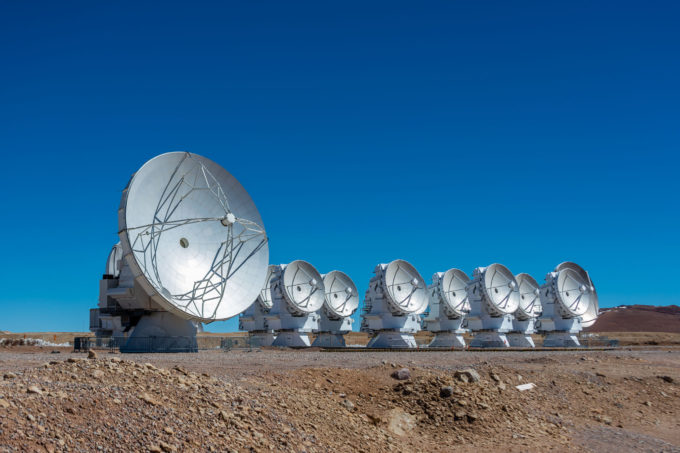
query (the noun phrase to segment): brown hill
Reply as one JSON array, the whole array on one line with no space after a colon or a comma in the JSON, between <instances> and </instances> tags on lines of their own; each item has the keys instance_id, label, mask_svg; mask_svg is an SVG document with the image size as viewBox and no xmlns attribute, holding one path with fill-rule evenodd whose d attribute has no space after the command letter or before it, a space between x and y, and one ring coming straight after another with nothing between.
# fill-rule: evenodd
<instances>
[{"instance_id":1,"label":"brown hill","mask_svg":"<svg viewBox=\"0 0 680 453\"><path fill-rule=\"evenodd\" d=\"M601 309L600 314L595 324L587 330L591 332L669 332L680 333L680 306L674 305L660 307L645 305L626 305L617 307Z\"/></svg>"}]
</instances>

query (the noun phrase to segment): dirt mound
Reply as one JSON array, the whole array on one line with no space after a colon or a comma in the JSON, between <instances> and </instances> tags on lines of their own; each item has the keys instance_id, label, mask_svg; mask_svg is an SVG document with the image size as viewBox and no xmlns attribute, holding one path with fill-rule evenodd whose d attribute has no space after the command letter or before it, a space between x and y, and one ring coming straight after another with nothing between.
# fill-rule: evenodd
<instances>
[{"instance_id":1,"label":"dirt mound","mask_svg":"<svg viewBox=\"0 0 680 453\"><path fill-rule=\"evenodd\" d=\"M674 305L662 307L639 305L630 305L611 308L601 310L599 317L593 326L587 330L590 332L663 332L676 333L680 332L680 307Z\"/></svg>"},{"instance_id":2,"label":"dirt mound","mask_svg":"<svg viewBox=\"0 0 680 453\"><path fill-rule=\"evenodd\" d=\"M60 451L64 449L83 451L174 451L242 449L251 446L266 448L283 449L290 444L302 444L307 441L303 434L291 431L280 417L267 409L267 401L262 401L242 387L207 376L185 371L181 368L159 369L152 365L118 360L104 360L71 359L52 363L22 373L5 373L0 388L0 411L9 411L9 415L0 418L0 444L27 451Z\"/></svg>"}]
</instances>

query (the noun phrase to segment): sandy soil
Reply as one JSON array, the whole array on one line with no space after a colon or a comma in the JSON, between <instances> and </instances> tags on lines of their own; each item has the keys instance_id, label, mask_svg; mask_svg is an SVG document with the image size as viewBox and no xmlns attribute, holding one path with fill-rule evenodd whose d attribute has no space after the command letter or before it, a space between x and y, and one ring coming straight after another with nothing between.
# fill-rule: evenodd
<instances>
[{"instance_id":1,"label":"sandy soil","mask_svg":"<svg viewBox=\"0 0 680 453\"><path fill-rule=\"evenodd\" d=\"M0 451L249 451L452 451L502 450L507 451L680 451L680 349L674 347L607 351L551 352L343 352L269 350L253 351L203 351L197 354L121 355L100 351L94 360L66 348L0 347ZM455 372L470 367L479 374L480 382L467 382ZM411 376L406 380L393 379L392 372L407 367ZM515 386L528 383L537 384L532 390L518 391Z\"/></svg>"}]
</instances>

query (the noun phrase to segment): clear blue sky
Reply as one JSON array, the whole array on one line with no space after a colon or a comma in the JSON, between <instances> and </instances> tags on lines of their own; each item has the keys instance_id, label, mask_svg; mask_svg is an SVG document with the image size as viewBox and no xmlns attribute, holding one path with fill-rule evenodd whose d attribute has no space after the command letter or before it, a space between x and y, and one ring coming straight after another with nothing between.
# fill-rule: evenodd
<instances>
[{"instance_id":1,"label":"clear blue sky","mask_svg":"<svg viewBox=\"0 0 680 453\"><path fill-rule=\"evenodd\" d=\"M0 145L2 153L2 258L0 262L0 330L88 330L88 310L97 303L98 285L110 247L117 241L117 210L121 193L130 175L152 156L172 150L188 150L214 159L240 180L256 202L269 235L272 264L305 258L323 272L338 268L353 277L363 294L375 264L398 258L409 260L428 281L433 272L458 267L469 273L476 267L500 261L515 273L528 272L540 280L561 260L575 260L591 272L603 306L638 303L663 305L680 303L680 165L680 7L677 2L623 1L508 2L448 1L422 2L8 2L0 4ZM236 330L236 321L212 324L214 331Z\"/></svg>"}]
</instances>

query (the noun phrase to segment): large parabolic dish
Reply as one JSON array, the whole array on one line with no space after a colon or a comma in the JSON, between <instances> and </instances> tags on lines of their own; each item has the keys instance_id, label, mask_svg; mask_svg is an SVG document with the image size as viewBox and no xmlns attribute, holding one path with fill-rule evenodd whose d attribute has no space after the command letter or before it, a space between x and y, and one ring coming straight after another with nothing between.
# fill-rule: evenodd
<instances>
[{"instance_id":1,"label":"large parabolic dish","mask_svg":"<svg viewBox=\"0 0 680 453\"><path fill-rule=\"evenodd\" d=\"M571 268L564 268L558 272L556 292L558 300L569 317L583 317L588 311L592 304L593 293L590 291L589 282L582 274Z\"/></svg>"},{"instance_id":2,"label":"large parabolic dish","mask_svg":"<svg viewBox=\"0 0 680 453\"><path fill-rule=\"evenodd\" d=\"M466 290L466 286L470 282L470 278L462 271L454 268L447 271L439 281L439 289L443 302L446 306L446 310L452 315L460 317L463 316L470 311L470 306Z\"/></svg>"},{"instance_id":3,"label":"large parabolic dish","mask_svg":"<svg viewBox=\"0 0 680 453\"><path fill-rule=\"evenodd\" d=\"M321 276L315 268L310 264L301 260L296 260L286 266L283 272L282 280L283 282L283 295L293 312L308 314L318 311L323 305L325 298L325 291L324 282Z\"/></svg>"},{"instance_id":4,"label":"large parabolic dish","mask_svg":"<svg viewBox=\"0 0 680 453\"><path fill-rule=\"evenodd\" d=\"M426 310L429 300L426 285L420 273L409 263L403 260L393 260L387 267L384 273L384 283L389 302L399 312L405 314L421 314Z\"/></svg>"},{"instance_id":5,"label":"large parabolic dish","mask_svg":"<svg viewBox=\"0 0 680 453\"><path fill-rule=\"evenodd\" d=\"M593 325L597 319L599 311L599 300L596 289L588 272L576 263L570 262L564 262L555 267L555 272L560 272L561 270L569 268L575 270L582 278L588 282L588 287L590 303L589 307L581 317L581 325L584 327L589 327Z\"/></svg>"},{"instance_id":6,"label":"large parabolic dish","mask_svg":"<svg viewBox=\"0 0 680 453\"><path fill-rule=\"evenodd\" d=\"M490 310L500 315L511 314L515 312L519 305L519 289L514 276L506 266L496 263L487 267L484 274L483 284Z\"/></svg>"},{"instance_id":7,"label":"large parabolic dish","mask_svg":"<svg viewBox=\"0 0 680 453\"><path fill-rule=\"evenodd\" d=\"M119 213L119 234L125 258L136 280L154 301L163 308L185 319L207 322L228 319L242 312L257 298L267 271L268 261L267 237L260 215L251 198L238 181L222 167L205 157L185 152L172 152L157 156L149 161L133 175L123 193Z\"/></svg>"},{"instance_id":8,"label":"large parabolic dish","mask_svg":"<svg viewBox=\"0 0 680 453\"><path fill-rule=\"evenodd\" d=\"M540 301L540 286L531 275L524 273L520 273L515 277L519 288L520 299L518 309L515 313L516 317L521 320L527 320L539 316L543 310Z\"/></svg>"},{"instance_id":9,"label":"large parabolic dish","mask_svg":"<svg viewBox=\"0 0 680 453\"><path fill-rule=\"evenodd\" d=\"M325 290L325 306L335 317L342 318L352 315L359 305L359 296L356 286L350 277L344 273L339 271L332 271L324 275L323 279Z\"/></svg>"}]
</instances>

